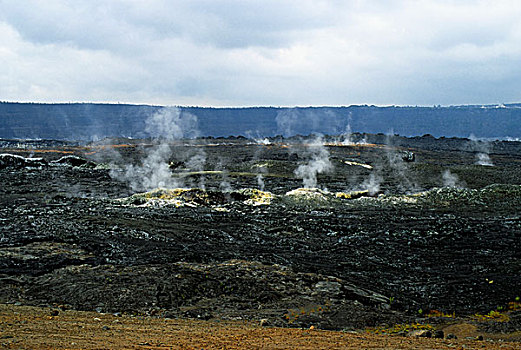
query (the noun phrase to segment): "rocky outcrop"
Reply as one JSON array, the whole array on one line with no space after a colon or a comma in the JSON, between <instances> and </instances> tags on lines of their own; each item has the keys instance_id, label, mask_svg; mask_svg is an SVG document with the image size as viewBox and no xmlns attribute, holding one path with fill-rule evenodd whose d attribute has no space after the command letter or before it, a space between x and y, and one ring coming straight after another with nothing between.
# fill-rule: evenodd
<instances>
[{"instance_id":1,"label":"rocky outcrop","mask_svg":"<svg viewBox=\"0 0 521 350\"><path fill-rule=\"evenodd\" d=\"M95 168L97 164L93 162L77 156L72 155L68 155L60 158L51 162L51 164L56 165L62 165L76 167L91 168Z\"/></svg>"},{"instance_id":2,"label":"rocky outcrop","mask_svg":"<svg viewBox=\"0 0 521 350\"><path fill-rule=\"evenodd\" d=\"M42 158L25 158L21 156L17 155L9 154L3 153L5 154L0 154L0 169L9 168L19 169L26 167L38 167L47 166L48 162Z\"/></svg>"}]
</instances>

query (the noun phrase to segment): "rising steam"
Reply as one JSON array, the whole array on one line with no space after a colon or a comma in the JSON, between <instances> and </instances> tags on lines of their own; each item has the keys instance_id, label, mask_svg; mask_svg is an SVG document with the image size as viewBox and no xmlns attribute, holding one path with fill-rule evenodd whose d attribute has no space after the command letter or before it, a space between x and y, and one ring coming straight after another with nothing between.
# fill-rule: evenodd
<instances>
[{"instance_id":1,"label":"rising steam","mask_svg":"<svg viewBox=\"0 0 521 350\"><path fill-rule=\"evenodd\" d=\"M388 173L397 179L398 184L397 185L398 189L406 193L411 192L417 192L419 188L415 181L408 165L405 161L409 156L414 154L407 152L401 152L396 149L393 145L392 133L387 135L386 141L387 145L386 150L387 159L390 172Z\"/></svg>"},{"instance_id":2,"label":"rising steam","mask_svg":"<svg viewBox=\"0 0 521 350\"><path fill-rule=\"evenodd\" d=\"M298 155L308 159L307 163L301 164L295 169L294 173L297 178L302 179L304 188L317 188L317 178L318 174L329 172L333 169L333 165L329 159L329 152L325 146L323 136L316 134L315 138L309 144L305 144L303 150L297 150ZM293 136L299 125L305 124L313 130L317 130L322 121L323 115L318 115L312 111L303 111L299 109L283 109L277 113L276 120L278 131L285 136ZM263 185L262 177L259 177L259 186Z\"/></svg>"},{"instance_id":3,"label":"rising steam","mask_svg":"<svg viewBox=\"0 0 521 350\"><path fill-rule=\"evenodd\" d=\"M329 172L334 168L329 158L329 152L324 145L324 141L322 136L317 136L311 143L307 145L306 150L307 156L309 159L307 163L299 165L295 172L294 172L297 177L303 180L303 184L305 188L317 188L317 175L323 173Z\"/></svg>"},{"instance_id":4,"label":"rising steam","mask_svg":"<svg viewBox=\"0 0 521 350\"><path fill-rule=\"evenodd\" d=\"M475 164L485 166L492 166L494 165L489 155L490 151L490 145L488 141L482 140L478 138L471 134L469 138L470 139L470 143L469 147L471 151L476 152L476 159Z\"/></svg>"},{"instance_id":5,"label":"rising steam","mask_svg":"<svg viewBox=\"0 0 521 350\"><path fill-rule=\"evenodd\" d=\"M184 138L192 138L197 136L197 117L188 113L182 113L178 108L172 107L166 107L161 109L149 117L145 123L146 126L145 131L152 137L154 137L152 146L141 163L137 165L131 164L126 165L123 170L112 170L110 175L128 182L132 189L137 191L150 190L159 187L169 187L167 188L179 187L183 185L180 179L173 178L171 171L168 165L169 161L172 156L172 142ZM196 169L201 169L206 159L204 153L200 152L189 159L185 164Z\"/></svg>"},{"instance_id":6,"label":"rising steam","mask_svg":"<svg viewBox=\"0 0 521 350\"><path fill-rule=\"evenodd\" d=\"M341 144L349 146L354 144L353 140L352 139L352 131L351 126L352 116L349 112L347 124L344 132L342 135L343 140L342 138Z\"/></svg>"},{"instance_id":7,"label":"rising steam","mask_svg":"<svg viewBox=\"0 0 521 350\"><path fill-rule=\"evenodd\" d=\"M367 179L362 183L362 187L368 191L371 196L378 194L380 191L380 187L383 180L383 179L380 175L375 173L371 173Z\"/></svg>"},{"instance_id":8,"label":"rising steam","mask_svg":"<svg viewBox=\"0 0 521 350\"><path fill-rule=\"evenodd\" d=\"M285 109L278 112L276 117L277 129L282 135L287 137L293 135L294 127L296 123L297 125L298 120L298 116L293 110Z\"/></svg>"},{"instance_id":9,"label":"rising steam","mask_svg":"<svg viewBox=\"0 0 521 350\"><path fill-rule=\"evenodd\" d=\"M401 192L409 193L418 191L419 187L416 182L408 164L406 163L414 161L414 153L407 151L401 151L393 146L392 133L391 131L386 138L385 157L384 157L376 162L369 177L364 180L361 187L366 190L372 195L379 193L385 180L393 177L397 187Z\"/></svg>"},{"instance_id":10,"label":"rising steam","mask_svg":"<svg viewBox=\"0 0 521 350\"><path fill-rule=\"evenodd\" d=\"M489 153L477 153L476 156L476 164L486 166L492 166L494 165L491 160L488 154Z\"/></svg>"},{"instance_id":11,"label":"rising steam","mask_svg":"<svg viewBox=\"0 0 521 350\"><path fill-rule=\"evenodd\" d=\"M443 186L446 187L457 188L461 188L465 187L456 174L451 173L451 171L447 169L442 174Z\"/></svg>"}]
</instances>

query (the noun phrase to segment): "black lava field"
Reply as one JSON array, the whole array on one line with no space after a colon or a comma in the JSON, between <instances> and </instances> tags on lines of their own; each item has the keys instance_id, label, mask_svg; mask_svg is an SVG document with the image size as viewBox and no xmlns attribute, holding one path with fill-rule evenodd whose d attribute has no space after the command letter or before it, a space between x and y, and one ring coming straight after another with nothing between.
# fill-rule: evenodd
<instances>
[{"instance_id":1,"label":"black lava field","mask_svg":"<svg viewBox=\"0 0 521 350\"><path fill-rule=\"evenodd\" d=\"M0 302L28 305L46 305L101 312L143 314L172 317L264 320L265 325L315 327L326 329L351 329L414 321L431 310L463 316L486 313L521 297L521 142L458 139L354 134L350 139L301 137L254 140L238 137L165 141L155 140L108 139L92 142L0 140ZM502 327L519 327L521 317L513 315Z\"/></svg>"}]
</instances>

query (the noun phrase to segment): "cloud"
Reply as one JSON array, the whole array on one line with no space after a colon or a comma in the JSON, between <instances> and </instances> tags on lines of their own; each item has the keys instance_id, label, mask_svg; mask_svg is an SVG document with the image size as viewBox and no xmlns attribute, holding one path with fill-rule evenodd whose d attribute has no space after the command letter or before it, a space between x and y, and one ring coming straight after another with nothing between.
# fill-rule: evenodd
<instances>
[{"instance_id":1,"label":"cloud","mask_svg":"<svg viewBox=\"0 0 521 350\"><path fill-rule=\"evenodd\" d=\"M205 105L343 105L359 103L380 104L443 104L488 103L517 101L521 69L518 63L521 57L521 4L515 1L412 1L262 1L195 0L191 1L44 1L5 1L0 1L0 97L9 100L55 101L114 101L144 103Z\"/></svg>"},{"instance_id":2,"label":"cloud","mask_svg":"<svg viewBox=\"0 0 521 350\"><path fill-rule=\"evenodd\" d=\"M23 3L11 1L3 14L3 18L17 29L23 37L30 41L38 43L62 43L88 49L130 49L134 46L142 46L147 39L152 43L177 38L198 44L224 48L238 48L254 46L283 46L289 43L295 32L328 25L327 16L321 16L323 6L312 1L296 1L290 2L266 1L261 5L254 1L197 0L191 1L84 1L69 2L52 0L45 2L30 0Z\"/></svg>"}]
</instances>

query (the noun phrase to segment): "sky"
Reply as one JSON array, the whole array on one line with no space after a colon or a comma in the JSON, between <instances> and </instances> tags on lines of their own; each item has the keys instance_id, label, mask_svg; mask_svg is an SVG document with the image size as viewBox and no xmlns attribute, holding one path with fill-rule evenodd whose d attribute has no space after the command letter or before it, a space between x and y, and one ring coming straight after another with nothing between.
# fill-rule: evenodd
<instances>
[{"instance_id":1,"label":"sky","mask_svg":"<svg viewBox=\"0 0 521 350\"><path fill-rule=\"evenodd\" d=\"M345 0L265 0L261 1L197 0L176 1L146 0L62 0L0 0L0 101L61 102L103 102L190 106L341 106L356 104L392 105L449 105L521 102L521 2L517 0L463 0L459 1L439 0Z\"/></svg>"}]
</instances>

